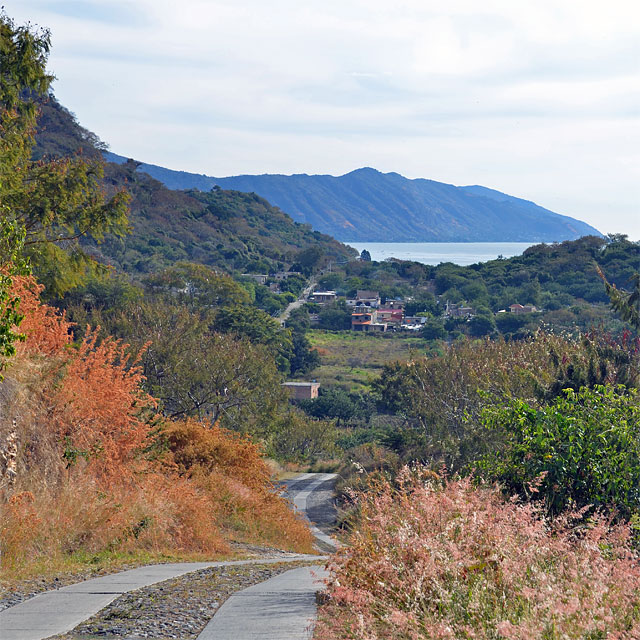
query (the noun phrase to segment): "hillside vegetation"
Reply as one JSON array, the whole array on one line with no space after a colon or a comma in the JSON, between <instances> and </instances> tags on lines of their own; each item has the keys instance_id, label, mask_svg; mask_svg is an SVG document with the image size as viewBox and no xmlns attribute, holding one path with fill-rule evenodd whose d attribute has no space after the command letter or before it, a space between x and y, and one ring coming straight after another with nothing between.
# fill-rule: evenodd
<instances>
[{"instance_id":1,"label":"hillside vegetation","mask_svg":"<svg viewBox=\"0 0 640 640\"><path fill-rule=\"evenodd\" d=\"M121 164L107 163L105 170L105 188L109 191L124 187L131 196L129 220L132 232L122 237L108 235L100 245L86 240L84 246L96 257L131 274L150 273L179 261L190 261L218 267L226 271L264 273L283 269L285 265L295 262L298 253L313 246L320 248L325 256L344 259L357 253L333 239L294 221L287 215L257 195L219 189L209 192L168 190L162 183L139 171L139 163L128 161ZM95 135L81 127L70 112L51 96L40 102L41 111L36 138L35 157L58 157L81 151L84 157L97 157L105 147Z\"/></svg>"},{"instance_id":2,"label":"hillside vegetation","mask_svg":"<svg viewBox=\"0 0 640 640\"><path fill-rule=\"evenodd\" d=\"M291 411L282 393L279 366L288 367L295 353L291 338L266 314L250 304L250 292L224 273L196 264L176 265L147 282L147 298L142 285L96 261L86 250L100 241L124 236L129 229L128 202L137 202L125 191L128 168L112 175L103 165L97 139L80 127L61 107L49 114L46 144L36 147L37 104L46 98L52 78L45 70L50 47L48 30L17 26L4 13L0 14L0 292L0 492L0 553L3 580L77 568L166 558L209 557L231 553L237 543L276 546L284 549L311 550L312 534L272 485L271 468L263 457L266 446L277 447L277 433L308 422ZM134 178L137 197L163 200L152 180ZM185 216L184 199L163 201L164 214ZM239 324L243 312L264 320L258 332ZM42 301L44 296L69 309L68 315Z\"/></svg>"}]
</instances>

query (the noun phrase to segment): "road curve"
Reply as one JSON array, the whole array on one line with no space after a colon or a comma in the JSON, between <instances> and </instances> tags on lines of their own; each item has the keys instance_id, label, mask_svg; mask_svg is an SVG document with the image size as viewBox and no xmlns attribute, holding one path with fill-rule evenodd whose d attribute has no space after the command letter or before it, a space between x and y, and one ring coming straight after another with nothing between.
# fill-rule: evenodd
<instances>
[{"instance_id":1,"label":"road curve","mask_svg":"<svg viewBox=\"0 0 640 640\"><path fill-rule=\"evenodd\" d=\"M298 476L283 483L285 492L297 509L304 514L311 524L311 529L315 537L318 550L331 552L336 550L338 544L325 531L321 530L320 526L326 529L331 529L335 523L336 513L333 501L333 486L335 482L336 474L332 473L309 473Z\"/></svg>"},{"instance_id":2,"label":"road curve","mask_svg":"<svg viewBox=\"0 0 640 640\"><path fill-rule=\"evenodd\" d=\"M41 594L0 612L0 640L38 640L69 631L125 593L159 582L209 567L306 560L322 562L327 557L292 554L286 557L262 558L234 561L150 565L85 581ZM238 640L262 637L266 640L296 640L309 637L306 630L315 616L315 577L307 566L301 570L294 570L273 578L231 597L220 609L212 621L216 621L229 602L229 612L219 618L233 617L232 611L245 611L241 618L247 618L247 609L249 605L253 617L260 611L255 623L258 635L250 635L250 631L235 632L229 637ZM285 483L288 495L301 511L308 513L314 493L324 490L332 481L332 474L305 474ZM334 544L319 528L316 534L319 547ZM268 636L263 633L265 618L270 621L273 634ZM322 569L314 567L313 572L322 578ZM223 635L202 635L202 638L228 637ZM331 508L330 503L326 509L330 518ZM202 633L210 629L208 625Z\"/></svg>"},{"instance_id":3,"label":"road curve","mask_svg":"<svg viewBox=\"0 0 640 640\"><path fill-rule=\"evenodd\" d=\"M321 582L326 576L325 568L319 567L304 567L288 571L259 584L234 594L225 602L199 636L197 640L306 640L312 637L317 610L315 594L321 587ZM314 511L330 522L335 513L332 497L335 474L304 474L283 483L285 492L298 510L309 516L314 495L320 493L324 496L323 505L316 505ZM317 547L335 550L337 543L318 527L312 524L312 529L316 537Z\"/></svg>"}]
</instances>

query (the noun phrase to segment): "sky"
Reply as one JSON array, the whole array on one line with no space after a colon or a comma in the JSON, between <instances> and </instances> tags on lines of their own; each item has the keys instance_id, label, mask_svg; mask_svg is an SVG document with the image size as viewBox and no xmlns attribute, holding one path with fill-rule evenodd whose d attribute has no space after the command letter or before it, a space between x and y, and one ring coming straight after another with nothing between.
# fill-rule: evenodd
<instances>
[{"instance_id":1,"label":"sky","mask_svg":"<svg viewBox=\"0 0 640 640\"><path fill-rule=\"evenodd\" d=\"M52 47L49 66L57 78L53 87L57 98L116 153L160 166L216 176L263 173L343 174L362 166L459 185L479 184L530 200L553 211L585 220L604 233L624 233L640 241L640 3L635 0L353 0L41 0L0 0L7 14L19 23L29 22L51 29Z\"/></svg>"}]
</instances>

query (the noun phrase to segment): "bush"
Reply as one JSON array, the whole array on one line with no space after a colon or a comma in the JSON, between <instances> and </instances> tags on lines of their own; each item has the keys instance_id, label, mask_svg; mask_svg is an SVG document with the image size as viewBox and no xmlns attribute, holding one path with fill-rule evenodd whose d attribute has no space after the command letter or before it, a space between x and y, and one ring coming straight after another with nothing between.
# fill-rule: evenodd
<instances>
[{"instance_id":1,"label":"bush","mask_svg":"<svg viewBox=\"0 0 640 640\"><path fill-rule=\"evenodd\" d=\"M486 456L479 465L482 474L503 484L506 490L526 498L537 498L543 500L548 513L555 515L569 508L609 508L625 518L640 510L640 408L636 392L622 387L598 386L594 389L581 388L578 392L568 389L549 406L536 409L523 400L514 400L506 404L485 407L480 418L489 432L498 432L505 445L499 452Z\"/></svg>"},{"instance_id":2,"label":"bush","mask_svg":"<svg viewBox=\"0 0 640 640\"><path fill-rule=\"evenodd\" d=\"M321 610L315 637L321 640L473 639L478 640L520 639L573 640L640 637L640 569L637 556L631 552L629 527L622 525L609 529L602 518L595 518L589 526L576 531L569 516L550 525L533 505L504 502L497 488L476 488L469 480L443 481L423 469L403 469L395 487L382 480L357 497L360 515L347 544L330 560L329 601Z\"/></svg>"},{"instance_id":3,"label":"bush","mask_svg":"<svg viewBox=\"0 0 640 640\"><path fill-rule=\"evenodd\" d=\"M172 422L157 416L154 399L141 390L142 376L139 362L129 360L125 346L109 337L99 342L96 331L88 330L83 341L73 349L70 343L69 323L38 301L39 287L30 280L16 280L25 317L22 327L26 335L0 388L0 554L5 578L69 567L76 555L99 554L203 554L207 556L230 550L229 539L310 551L313 538L304 522L290 511L288 503L275 492L259 448L247 438L192 419ZM281 393L278 383L271 392Z\"/></svg>"}]
</instances>

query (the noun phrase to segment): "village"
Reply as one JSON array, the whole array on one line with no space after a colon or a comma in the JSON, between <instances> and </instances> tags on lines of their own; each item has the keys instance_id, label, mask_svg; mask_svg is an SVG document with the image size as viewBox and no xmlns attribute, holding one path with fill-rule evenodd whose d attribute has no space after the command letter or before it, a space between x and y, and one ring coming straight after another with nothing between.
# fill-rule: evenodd
<instances>
[{"instance_id":1,"label":"village","mask_svg":"<svg viewBox=\"0 0 640 640\"><path fill-rule=\"evenodd\" d=\"M427 315L405 315L404 309L407 302L412 300L388 299L382 302L379 292L370 290L357 290L355 298L345 300L346 306L351 309L351 329L355 331L376 332L399 331L420 331L427 320ZM475 314L475 309L462 303L455 304L445 301L443 317L472 319ZM314 291L309 297L309 301L321 305L329 305L338 301L337 291ZM505 308L496 313L506 313L520 314L542 311L532 304L522 305L517 303L510 305L508 312Z\"/></svg>"}]
</instances>

